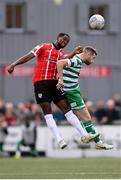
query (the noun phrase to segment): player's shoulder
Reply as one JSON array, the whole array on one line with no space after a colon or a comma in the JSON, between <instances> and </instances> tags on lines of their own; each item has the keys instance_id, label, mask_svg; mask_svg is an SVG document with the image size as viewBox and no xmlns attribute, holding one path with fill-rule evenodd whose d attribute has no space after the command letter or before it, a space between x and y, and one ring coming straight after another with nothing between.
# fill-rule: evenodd
<instances>
[{"instance_id":1,"label":"player's shoulder","mask_svg":"<svg viewBox=\"0 0 121 180\"><path fill-rule=\"evenodd\" d=\"M48 50L46 49L50 49L49 50L53 47L53 43L46 42L45 44L44 42L44 47L43 45L44 49Z\"/></svg>"},{"instance_id":2,"label":"player's shoulder","mask_svg":"<svg viewBox=\"0 0 121 180\"><path fill-rule=\"evenodd\" d=\"M81 65L83 63L79 55L77 54L74 56L73 57L71 60L71 62L75 64L77 67L77 65Z\"/></svg>"},{"instance_id":3,"label":"player's shoulder","mask_svg":"<svg viewBox=\"0 0 121 180\"><path fill-rule=\"evenodd\" d=\"M77 54L72 58L77 61L82 62L81 58L80 58L79 54Z\"/></svg>"},{"instance_id":4,"label":"player's shoulder","mask_svg":"<svg viewBox=\"0 0 121 180\"><path fill-rule=\"evenodd\" d=\"M76 61L80 59L80 58L77 54L75 55L71 58L71 61Z\"/></svg>"},{"instance_id":5,"label":"player's shoulder","mask_svg":"<svg viewBox=\"0 0 121 180\"><path fill-rule=\"evenodd\" d=\"M45 47L46 46L47 47L52 46L52 43L47 43L49 42L45 43L41 43L37 45L40 47Z\"/></svg>"},{"instance_id":6,"label":"player's shoulder","mask_svg":"<svg viewBox=\"0 0 121 180\"><path fill-rule=\"evenodd\" d=\"M52 46L52 43L46 42L47 43L43 43L43 45L48 47Z\"/></svg>"},{"instance_id":7,"label":"player's shoulder","mask_svg":"<svg viewBox=\"0 0 121 180\"><path fill-rule=\"evenodd\" d=\"M76 54L74 57L74 58L79 59L81 59L79 55L80 54Z\"/></svg>"}]
</instances>

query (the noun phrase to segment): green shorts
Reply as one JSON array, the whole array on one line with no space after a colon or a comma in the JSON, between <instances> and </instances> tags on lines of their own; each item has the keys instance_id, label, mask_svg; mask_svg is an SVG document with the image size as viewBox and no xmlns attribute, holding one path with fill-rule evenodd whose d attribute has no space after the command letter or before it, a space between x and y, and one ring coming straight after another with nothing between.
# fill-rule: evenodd
<instances>
[{"instance_id":1,"label":"green shorts","mask_svg":"<svg viewBox=\"0 0 121 180\"><path fill-rule=\"evenodd\" d=\"M65 92L65 96L67 100L70 105L71 109L81 109L85 107L85 104L83 98L81 97L80 88L78 88L73 90L67 91Z\"/></svg>"}]
</instances>

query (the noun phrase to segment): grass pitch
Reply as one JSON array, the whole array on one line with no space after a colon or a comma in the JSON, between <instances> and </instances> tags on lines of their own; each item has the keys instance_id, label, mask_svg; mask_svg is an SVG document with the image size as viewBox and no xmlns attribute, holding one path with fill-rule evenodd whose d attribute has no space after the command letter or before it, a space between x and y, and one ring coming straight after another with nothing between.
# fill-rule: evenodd
<instances>
[{"instance_id":1,"label":"grass pitch","mask_svg":"<svg viewBox=\"0 0 121 180\"><path fill-rule=\"evenodd\" d=\"M121 158L88 158L68 159L62 159L52 158L54 159L48 158L22 158L18 160L17 160L10 158L6 158L4 159L0 159L0 179L52 179L116 179L121 178Z\"/></svg>"}]
</instances>

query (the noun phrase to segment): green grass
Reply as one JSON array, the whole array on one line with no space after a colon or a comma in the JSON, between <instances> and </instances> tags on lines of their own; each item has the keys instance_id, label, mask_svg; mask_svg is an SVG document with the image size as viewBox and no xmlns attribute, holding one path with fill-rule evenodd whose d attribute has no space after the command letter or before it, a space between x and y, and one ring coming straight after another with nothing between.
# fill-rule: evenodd
<instances>
[{"instance_id":1,"label":"green grass","mask_svg":"<svg viewBox=\"0 0 121 180\"><path fill-rule=\"evenodd\" d=\"M22 158L18 160L17 160L10 158L6 158L4 159L0 159L0 179L38 179L87 179L85 178L92 179L107 179L112 179L121 178L121 159L119 158L87 158L69 159L65 159L37 158Z\"/></svg>"}]
</instances>

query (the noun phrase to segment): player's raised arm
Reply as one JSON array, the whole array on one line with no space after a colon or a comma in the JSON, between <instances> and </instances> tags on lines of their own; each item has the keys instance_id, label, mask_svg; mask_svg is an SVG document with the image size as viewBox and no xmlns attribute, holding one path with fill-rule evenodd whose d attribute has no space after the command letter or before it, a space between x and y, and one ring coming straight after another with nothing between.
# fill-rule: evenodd
<instances>
[{"instance_id":1,"label":"player's raised arm","mask_svg":"<svg viewBox=\"0 0 121 180\"><path fill-rule=\"evenodd\" d=\"M74 55L82 53L83 49L83 47L79 46L78 46L74 48L74 50L70 53L66 55L65 54L63 58L73 58L73 56L76 56Z\"/></svg>"},{"instance_id":2,"label":"player's raised arm","mask_svg":"<svg viewBox=\"0 0 121 180\"><path fill-rule=\"evenodd\" d=\"M14 70L15 66L23 64L29 61L36 56L31 52L28 53L18 59L7 67L8 73L10 73L11 74Z\"/></svg>"},{"instance_id":3,"label":"player's raised arm","mask_svg":"<svg viewBox=\"0 0 121 180\"><path fill-rule=\"evenodd\" d=\"M57 63L57 67L58 79L59 77L57 87L58 89L63 88L63 84L64 86L63 81L63 68L69 65L70 60L68 59L61 59L63 60L59 60Z\"/></svg>"}]
</instances>

